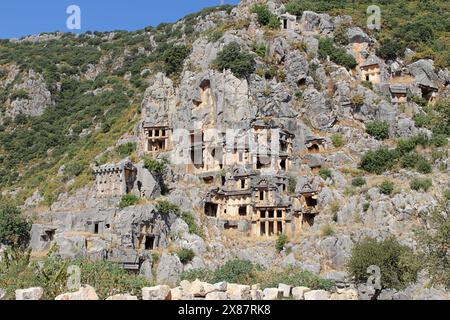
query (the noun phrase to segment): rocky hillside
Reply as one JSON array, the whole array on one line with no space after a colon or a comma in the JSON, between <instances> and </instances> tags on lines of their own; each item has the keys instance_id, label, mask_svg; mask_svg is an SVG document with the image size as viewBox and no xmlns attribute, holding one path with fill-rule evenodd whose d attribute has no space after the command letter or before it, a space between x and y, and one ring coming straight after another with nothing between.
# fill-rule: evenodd
<instances>
[{"instance_id":1,"label":"rocky hillside","mask_svg":"<svg viewBox=\"0 0 450 320\"><path fill-rule=\"evenodd\" d=\"M431 1L414 24L405 18L424 6L423 1L398 1L380 4L386 15L381 31L370 31L365 24L366 1L337 1L328 5L323 1L243 1L236 7L229 6L210 8L176 22L134 32L89 32L79 36L68 34L47 34L0 42L0 201L16 204L33 222L30 245L37 259L57 244L59 257L73 259L107 260L136 267L147 280L174 287L183 279L219 282L226 261L245 261L256 267L254 278L233 280L251 285L268 277L268 269L285 277L273 276L271 285L285 282L294 287L306 286L295 272L307 272L318 279L311 289L330 289L329 280L341 288L352 287L362 298L374 295L348 267L354 248L368 237L382 242L394 237L403 251L430 255L430 237L418 237L416 230L431 234L440 227L430 220L437 214L448 227L450 188L448 145L450 125L448 26L433 24L436 11L449 12L447 1ZM287 154L272 171L264 172L262 164L230 165L202 159L201 168L179 165L175 158L185 150L175 138L178 128L194 135L200 130L203 143L209 142L207 130L246 132L265 127L282 129L288 138ZM406 283L389 282L382 299L448 298L448 251L442 258L437 251L427 266ZM236 195L229 187L241 177L251 177L241 185L258 193L263 183L274 195L271 204L284 218L264 229L257 204L251 219L223 218L219 208ZM170 131L174 138L166 145L154 144L148 130L158 130L157 138ZM114 184L112 174L120 174L120 186ZM400 20L394 13L402 8L404 15ZM235 216L251 215L247 210Z\"/></svg>"}]
</instances>

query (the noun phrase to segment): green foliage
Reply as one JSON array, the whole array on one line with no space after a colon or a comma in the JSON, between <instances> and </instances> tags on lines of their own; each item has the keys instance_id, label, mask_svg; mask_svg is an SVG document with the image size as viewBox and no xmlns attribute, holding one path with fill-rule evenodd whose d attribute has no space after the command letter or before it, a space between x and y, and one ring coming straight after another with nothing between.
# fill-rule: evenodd
<instances>
[{"instance_id":1,"label":"green foliage","mask_svg":"<svg viewBox=\"0 0 450 320\"><path fill-rule=\"evenodd\" d=\"M409 284L415 282L417 278L417 274L420 269L420 265L418 259L409 248L400 244L395 238L392 237L379 242L375 239L365 238L354 246L351 257L347 265L348 272L354 277L357 282L362 283L366 283L369 275L367 271L370 266L379 266L381 273L381 285L382 289L388 288L401 289L405 288Z\"/></svg>"},{"instance_id":2,"label":"green foliage","mask_svg":"<svg viewBox=\"0 0 450 320\"><path fill-rule=\"evenodd\" d=\"M394 190L394 185L391 181L385 180L380 184L378 188L381 193L387 195L391 195Z\"/></svg>"},{"instance_id":3,"label":"green foliage","mask_svg":"<svg viewBox=\"0 0 450 320\"><path fill-rule=\"evenodd\" d=\"M366 126L366 132L370 135L374 137L378 140L384 140L389 138L389 125L387 122L383 121L372 121L374 122L369 122Z\"/></svg>"},{"instance_id":4,"label":"green foliage","mask_svg":"<svg viewBox=\"0 0 450 320\"><path fill-rule=\"evenodd\" d=\"M186 280L192 282L198 279L205 282L210 283L214 282L213 281L214 276L214 272L210 270L206 269L196 269L194 270L184 271L181 275L181 280Z\"/></svg>"},{"instance_id":5,"label":"green foliage","mask_svg":"<svg viewBox=\"0 0 450 320\"><path fill-rule=\"evenodd\" d=\"M346 52L344 49L340 48L334 46L332 39L328 38L319 38L319 51L318 51L320 59L326 59L327 56L329 56L331 60L337 64L345 67L348 69L352 69L356 67L357 63L354 57Z\"/></svg>"},{"instance_id":6,"label":"green foliage","mask_svg":"<svg viewBox=\"0 0 450 320\"><path fill-rule=\"evenodd\" d=\"M136 149L137 146L135 142L130 142L123 144L119 145L116 149L117 153L122 157L126 157L131 155Z\"/></svg>"},{"instance_id":7,"label":"green foliage","mask_svg":"<svg viewBox=\"0 0 450 320\"><path fill-rule=\"evenodd\" d=\"M6 203L0 203L0 244L10 245L15 246L19 246L26 245L29 239L29 234L31 229L32 223L21 215L21 211L16 207L10 204Z\"/></svg>"},{"instance_id":8,"label":"green foliage","mask_svg":"<svg viewBox=\"0 0 450 320\"><path fill-rule=\"evenodd\" d=\"M331 140L334 146L337 148L343 147L345 145L345 141L342 135L340 134L334 134L331 136Z\"/></svg>"},{"instance_id":9,"label":"green foliage","mask_svg":"<svg viewBox=\"0 0 450 320\"><path fill-rule=\"evenodd\" d=\"M195 234L201 237L201 238L205 238L205 235L203 229L197 223L193 214L188 212L184 212L181 217L185 221L189 228L189 233Z\"/></svg>"},{"instance_id":10,"label":"green foliage","mask_svg":"<svg viewBox=\"0 0 450 320\"><path fill-rule=\"evenodd\" d=\"M386 171L392 169L395 163L395 156L394 152L386 148L382 147L378 149L373 151L368 151L362 158L359 165L360 168L370 173L381 174Z\"/></svg>"},{"instance_id":11,"label":"green foliage","mask_svg":"<svg viewBox=\"0 0 450 320\"><path fill-rule=\"evenodd\" d=\"M264 43L254 43L253 46L253 51L261 58L265 58L267 53L267 45Z\"/></svg>"},{"instance_id":12,"label":"green foliage","mask_svg":"<svg viewBox=\"0 0 450 320\"><path fill-rule=\"evenodd\" d=\"M65 176L70 177L76 177L80 175L86 168L87 167L86 163L80 162L72 162L66 165L64 172Z\"/></svg>"},{"instance_id":13,"label":"green foliage","mask_svg":"<svg viewBox=\"0 0 450 320\"><path fill-rule=\"evenodd\" d=\"M360 176L355 178L352 181L352 186L356 187L360 187L365 185L366 183L366 179L363 177Z\"/></svg>"},{"instance_id":14,"label":"green foliage","mask_svg":"<svg viewBox=\"0 0 450 320\"><path fill-rule=\"evenodd\" d=\"M242 78L247 77L254 72L255 68L255 63L253 55L247 51L242 49L237 42L232 42L224 47L223 50L219 52L217 57L212 64L214 68L221 71L225 69L230 69L236 77Z\"/></svg>"},{"instance_id":15,"label":"green foliage","mask_svg":"<svg viewBox=\"0 0 450 320\"><path fill-rule=\"evenodd\" d=\"M267 26L273 29L279 28L280 24L280 23L277 16L270 11L267 5L263 4L256 4L252 7L251 12L257 14L257 22L264 26Z\"/></svg>"},{"instance_id":16,"label":"green foliage","mask_svg":"<svg viewBox=\"0 0 450 320\"><path fill-rule=\"evenodd\" d=\"M413 152L409 152L403 155L400 159L400 164L402 168L414 168L417 164L421 156L416 152L414 150Z\"/></svg>"},{"instance_id":17,"label":"green foliage","mask_svg":"<svg viewBox=\"0 0 450 320\"><path fill-rule=\"evenodd\" d=\"M428 174L432 172L432 167L430 163L425 159L420 159L417 164L416 166L416 170L421 173L426 174Z\"/></svg>"},{"instance_id":18,"label":"green foliage","mask_svg":"<svg viewBox=\"0 0 450 320\"><path fill-rule=\"evenodd\" d=\"M132 206L138 203L139 199L137 196L130 194L128 194L123 196L118 206L122 209L127 207Z\"/></svg>"},{"instance_id":19,"label":"green foliage","mask_svg":"<svg viewBox=\"0 0 450 320\"><path fill-rule=\"evenodd\" d=\"M161 200L157 202L156 206L156 210L162 215L166 216L172 213L179 217L180 213L180 208L176 205L173 204L166 200Z\"/></svg>"},{"instance_id":20,"label":"green foliage","mask_svg":"<svg viewBox=\"0 0 450 320\"><path fill-rule=\"evenodd\" d=\"M441 203L427 215L424 216L426 220L422 227L415 230L416 241L421 252L421 260L426 271L431 278L431 285L442 285L446 287L446 289L450 289L450 254L448 249L450 246L450 221L449 202L450 196L448 196L446 202L445 200ZM425 226L431 226L429 228Z\"/></svg>"},{"instance_id":21,"label":"green foliage","mask_svg":"<svg viewBox=\"0 0 450 320\"><path fill-rule=\"evenodd\" d=\"M221 268L217 269L214 273L212 282L215 283L225 281L229 283L233 283L244 284L251 283L256 276L256 269L254 265L250 261L244 260L237 260L231 260L226 262Z\"/></svg>"},{"instance_id":22,"label":"green foliage","mask_svg":"<svg viewBox=\"0 0 450 320\"><path fill-rule=\"evenodd\" d=\"M180 260L183 264L186 264L192 261L192 260L195 256L194 250L185 248L181 248L177 250L176 253Z\"/></svg>"},{"instance_id":23,"label":"green foliage","mask_svg":"<svg viewBox=\"0 0 450 320\"><path fill-rule=\"evenodd\" d=\"M448 139L446 135L444 134L436 134L432 137L431 141L434 146L439 147L443 147L447 146L448 142Z\"/></svg>"},{"instance_id":24,"label":"green foliage","mask_svg":"<svg viewBox=\"0 0 450 320\"><path fill-rule=\"evenodd\" d=\"M377 50L377 56L378 56L386 60L394 60L398 57L401 57L406 48L407 47L403 44L399 42L389 38L384 40L383 40L380 46Z\"/></svg>"},{"instance_id":25,"label":"green foliage","mask_svg":"<svg viewBox=\"0 0 450 320\"><path fill-rule=\"evenodd\" d=\"M319 174L322 178L322 179L326 180L330 178L331 180L332 176L332 171L328 168L321 168L319 172Z\"/></svg>"},{"instance_id":26,"label":"green foliage","mask_svg":"<svg viewBox=\"0 0 450 320\"><path fill-rule=\"evenodd\" d=\"M178 76L182 70L185 59L189 56L190 50L186 46L182 45L175 45L164 52L162 56L165 64L164 69L167 75L172 76Z\"/></svg>"},{"instance_id":27,"label":"green foliage","mask_svg":"<svg viewBox=\"0 0 450 320\"><path fill-rule=\"evenodd\" d=\"M15 91L11 93L10 97L11 101L18 100L25 100L29 99L29 95L27 91L22 89L21 90Z\"/></svg>"},{"instance_id":28,"label":"green foliage","mask_svg":"<svg viewBox=\"0 0 450 320\"><path fill-rule=\"evenodd\" d=\"M277 288L280 283L286 284L295 287L307 287L313 290L332 290L335 285L333 281L324 279L313 273L306 271L301 271L291 268L293 269L288 269L281 272L273 272L271 269L267 272L261 274L256 278L260 281L257 282L261 284L261 289L263 290L267 288Z\"/></svg>"},{"instance_id":29,"label":"green foliage","mask_svg":"<svg viewBox=\"0 0 450 320\"><path fill-rule=\"evenodd\" d=\"M359 107L357 106L362 106L364 103L364 96L361 94L356 94L350 97L350 101L352 104L354 106Z\"/></svg>"},{"instance_id":30,"label":"green foliage","mask_svg":"<svg viewBox=\"0 0 450 320\"><path fill-rule=\"evenodd\" d=\"M287 236L284 234L280 234L277 239L275 245L276 250L279 252L281 252L286 244L288 240Z\"/></svg>"},{"instance_id":31,"label":"green foliage","mask_svg":"<svg viewBox=\"0 0 450 320\"><path fill-rule=\"evenodd\" d=\"M417 191L422 190L426 192L431 186L432 188L432 180L428 178L423 179L419 178L415 178L411 180L410 184L410 188Z\"/></svg>"},{"instance_id":32,"label":"green foliage","mask_svg":"<svg viewBox=\"0 0 450 320\"><path fill-rule=\"evenodd\" d=\"M366 13L367 7L371 2L366 0L338 0L334 1L322 0L288 0L285 6L286 11L300 17L305 10L333 15L350 15L356 24L378 40L381 45L376 54L384 59L391 60L403 56L406 46L416 51L419 57L426 55L435 59L437 67L443 68L450 64L450 49L448 45L448 23L440 23L444 21L449 21L450 15L450 5L444 0L430 1L415 0L407 1L377 1L376 5L380 7L383 16L381 30L367 31L367 17ZM339 31L337 41L341 41L343 32Z\"/></svg>"},{"instance_id":33,"label":"green foliage","mask_svg":"<svg viewBox=\"0 0 450 320\"><path fill-rule=\"evenodd\" d=\"M297 179L294 177L289 177L288 182L288 184L287 189L290 194L294 194L296 190L297 183Z\"/></svg>"},{"instance_id":34,"label":"green foliage","mask_svg":"<svg viewBox=\"0 0 450 320\"><path fill-rule=\"evenodd\" d=\"M166 158L162 158L161 160L157 160L150 158L146 157L145 159L144 157L144 168L145 168L151 172L157 174L162 174L164 173L169 162Z\"/></svg>"},{"instance_id":35,"label":"green foliage","mask_svg":"<svg viewBox=\"0 0 450 320\"><path fill-rule=\"evenodd\" d=\"M445 190L444 194L444 198L447 200L450 200L450 189L446 189L448 190Z\"/></svg>"},{"instance_id":36,"label":"green foliage","mask_svg":"<svg viewBox=\"0 0 450 320\"><path fill-rule=\"evenodd\" d=\"M53 247L43 260L38 262L31 260L31 250L21 249L7 249L2 260L0 260L0 287L4 288L7 292L6 299L14 300L15 296L15 290L20 289L34 287L42 287L44 291L43 299L48 300L53 300L56 296L69 291L66 286L68 277L68 269L69 265L74 265L80 267L81 271L81 283L90 285L94 287L100 299L105 299L109 296L126 292L140 297L142 288L153 284L141 276L130 274L118 265L112 262L103 261L93 262L86 260L74 260L76 261L65 260L56 254L56 247Z\"/></svg>"}]
</instances>

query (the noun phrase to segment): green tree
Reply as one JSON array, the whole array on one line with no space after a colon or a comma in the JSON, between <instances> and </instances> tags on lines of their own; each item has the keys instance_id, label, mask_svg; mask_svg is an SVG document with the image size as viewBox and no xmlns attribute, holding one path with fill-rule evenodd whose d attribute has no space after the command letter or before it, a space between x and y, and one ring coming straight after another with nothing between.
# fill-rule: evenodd
<instances>
[{"instance_id":1,"label":"green tree","mask_svg":"<svg viewBox=\"0 0 450 320\"><path fill-rule=\"evenodd\" d=\"M124 208L135 205L137 202L138 204L139 199L137 196L130 194L128 194L123 196L119 204L119 208L123 209Z\"/></svg>"},{"instance_id":2,"label":"green tree","mask_svg":"<svg viewBox=\"0 0 450 320\"><path fill-rule=\"evenodd\" d=\"M442 203L428 214L424 216L425 221L424 226L415 230L415 236L421 251L422 259L421 259L425 269L431 278L431 283L435 285L442 285L449 289L450 289L450 217L449 206L450 202L447 198Z\"/></svg>"},{"instance_id":3,"label":"green tree","mask_svg":"<svg viewBox=\"0 0 450 320\"><path fill-rule=\"evenodd\" d=\"M192 260L195 256L194 250L185 248L180 248L180 249L176 251L176 253L180 260L183 264L186 264L192 261Z\"/></svg>"},{"instance_id":4,"label":"green tree","mask_svg":"<svg viewBox=\"0 0 450 320\"><path fill-rule=\"evenodd\" d=\"M380 268L381 274L381 289L376 290L375 299L383 289L390 288L399 290L416 281L418 272L420 269L420 263L411 249L399 243L393 236L382 241L370 238L366 238L362 240L353 247L350 259L347 264L348 273L353 276L358 283L366 283L369 277L368 268L372 266L376 266Z\"/></svg>"},{"instance_id":5,"label":"green tree","mask_svg":"<svg viewBox=\"0 0 450 320\"><path fill-rule=\"evenodd\" d=\"M389 138L389 125L387 122L383 121L375 121L367 123L366 128L366 132L377 139L378 140L384 140Z\"/></svg>"},{"instance_id":6,"label":"green tree","mask_svg":"<svg viewBox=\"0 0 450 320\"><path fill-rule=\"evenodd\" d=\"M387 148L382 147L374 151L372 150L368 151L362 158L359 165L360 168L370 173L381 174L386 171L390 169L394 166L395 162L395 153Z\"/></svg>"},{"instance_id":7,"label":"green tree","mask_svg":"<svg viewBox=\"0 0 450 320\"><path fill-rule=\"evenodd\" d=\"M189 54L190 50L186 46L182 45L177 45L170 48L164 52L163 56L163 60L165 64L164 71L169 75L176 75L180 73L183 67L184 61Z\"/></svg>"},{"instance_id":8,"label":"green tree","mask_svg":"<svg viewBox=\"0 0 450 320\"><path fill-rule=\"evenodd\" d=\"M0 204L0 243L2 244L16 246L22 246L27 244L29 240L29 234L31 229L32 223L31 221L26 219L21 215L21 211L16 207L8 203Z\"/></svg>"},{"instance_id":9,"label":"green tree","mask_svg":"<svg viewBox=\"0 0 450 320\"><path fill-rule=\"evenodd\" d=\"M263 4L255 4L252 8L252 13L256 13L257 15L257 19L260 24L264 26L268 26L273 29L279 28L280 24L280 23L276 15L272 13L269 9L267 5Z\"/></svg>"},{"instance_id":10,"label":"green tree","mask_svg":"<svg viewBox=\"0 0 450 320\"><path fill-rule=\"evenodd\" d=\"M212 64L215 68L219 70L230 69L236 77L242 78L247 77L254 72L255 68L255 63L253 55L247 51L242 49L240 45L236 42L232 42L224 47L223 50L219 52L217 57Z\"/></svg>"},{"instance_id":11,"label":"green tree","mask_svg":"<svg viewBox=\"0 0 450 320\"><path fill-rule=\"evenodd\" d=\"M288 240L287 236L284 234L280 234L277 239L275 245L277 251L280 252L284 249L284 247L286 244Z\"/></svg>"}]
</instances>

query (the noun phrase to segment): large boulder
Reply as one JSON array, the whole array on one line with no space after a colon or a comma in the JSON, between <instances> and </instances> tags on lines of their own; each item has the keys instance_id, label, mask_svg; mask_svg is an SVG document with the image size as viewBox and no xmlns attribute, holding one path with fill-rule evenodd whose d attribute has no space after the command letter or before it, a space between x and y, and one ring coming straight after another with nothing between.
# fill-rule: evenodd
<instances>
[{"instance_id":1,"label":"large boulder","mask_svg":"<svg viewBox=\"0 0 450 320\"><path fill-rule=\"evenodd\" d=\"M305 293L311 291L311 289L306 287L296 287L292 288L292 295L295 300L304 300L304 297Z\"/></svg>"},{"instance_id":2,"label":"large boulder","mask_svg":"<svg viewBox=\"0 0 450 320\"><path fill-rule=\"evenodd\" d=\"M55 300L64 300L73 301L94 300L99 300L99 298L94 288L88 285L81 287L77 292L67 293L62 294L56 297Z\"/></svg>"},{"instance_id":3,"label":"large boulder","mask_svg":"<svg viewBox=\"0 0 450 320\"><path fill-rule=\"evenodd\" d=\"M183 265L178 257L174 254L165 253L161 256L156 272L156 280L158 284L163 284L171 286L175 286L179 280L183 269Z\"/></svg>"},{"instance_id":4,"label":"large boulder","mask_svg":"<svg viewBox=\"0 0 450 320\"><path fill-rule=\"evenodd\" d=\"M70 236L58 235L56 238L56 243L59 249L59 253L62 258L70 260L75 259L81 257L85 257L87 253L86 238L82 236Z\"/></svg>"},{"instance_id":5,"label":"large boulder","mask_svg":"<svg viewBox=\"0 0 450 320\"><path fill-rule=\"evenodd\" d=\"M324 290L313 290L304 293L304 300L329 300L331 296L330 293Z\"/></svg>"},{"instance_id":6,"label":"large boulder","mask_svg":"<svg viewBox=\"0 0 450 320\"><path fill-rule=\"evenodd\" d=\"M169 286L165 285L158 285L160 286L150 287L146 287L142 289L142 300L171 300L171 290Z\"/></svg>"},{"instance_id":7,"label":"large boulder","mask_svg":"<svg viewBox=\"0 0 450 320\"><path fill-rule=\"evenodd\" d=\"M24 289L20 289L15 291L16 300L41 300L42 297L44 292L42 288L40 287L33 287L35 288Z\"/></svg>"},{"instance_id":8,"label":"large boulder","mask_svg":"<svg viewBox=\"0 0 450 320\"><path fill-rule=\"evenodd\" d=\"M228 284L227 291L226 291L231 300L251 300L251 287L247 285L232 284Z\"/></svg>"},{"instance_id":9,"label":"large boulder","mask_svg":"<svg viewBox=\"0 0 450 320\"><path fill-rule=\"evenodd\" d=\"M263 300L280 300L283 296L282 292L277 288L267 288L263 290Z\"/></svg>"}]
</instances>

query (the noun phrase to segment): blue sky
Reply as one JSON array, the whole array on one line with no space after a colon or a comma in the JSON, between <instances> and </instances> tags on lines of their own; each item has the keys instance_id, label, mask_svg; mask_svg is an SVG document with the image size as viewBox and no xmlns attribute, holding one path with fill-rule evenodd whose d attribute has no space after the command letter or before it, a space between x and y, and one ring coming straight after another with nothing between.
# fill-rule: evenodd
<instances>
[{"instance_id":1,"label":"blue sky","mask_svg":"<svg viewBox=\"0 0 450 320\"><path fill-rule=\"evenodd\" d=\"M219 5L221 0L93 0L0 0L0 38L17 38L31 34L37 34L41 32L67 31L66 22L69 16L66 12L68 5L78 5L81 10L81 32L89 31L107 31L120 29L125 30L137 30L150 25L155 26L162 22L174 22L189 13L198 11L202 8ZM222 0L226 4L237 4L239 0Z\"/></svg>"}]
</instances>

